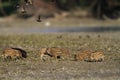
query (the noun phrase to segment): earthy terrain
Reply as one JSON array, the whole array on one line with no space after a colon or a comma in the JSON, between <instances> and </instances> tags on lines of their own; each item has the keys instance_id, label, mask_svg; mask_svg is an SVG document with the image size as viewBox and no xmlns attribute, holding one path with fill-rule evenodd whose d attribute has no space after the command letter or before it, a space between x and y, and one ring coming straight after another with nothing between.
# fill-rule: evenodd
<instances>
[{"instance_id":1,"label":"earthy terrain","mask_svg":"<svg viewBox=\"0 0 120 80\"><path fill-rule=\"evenodd\" d=\"M114 23L114 26L110 21L111 25L111 27L107 22L105 26L102 21L97 25L99 26L95 26L98 24L86 26L86 28L82 25L79 23L75 25L73 22L72 28L70 27L68 29L67 24L66 22L65 28L62 27L64 26L58 28L58 25L56 30L51 30L55 28L56 28L56 26L51 25L49 27L48 22L46 27L45 22L39 23L32 22L34 23L16 22L16 23L9 21L6 24L3 20L3 22L0 22L0 53L2 53L2 49L5 47L15 47L23 49L27 52L27 58L18 60L12 60L4 61L1 57L0 60L0 80L120 80L120 36L119 38L120 32L120 26ZM72 55L69 60L53 60L42 62L38 53L38 51L43 47L67 47ZM102 62L92 62L78 61L74 61L73 55L78 53L76 52L80 51L84 49L90 49L96 51L102 50L105 54L105 60ZM47 32L39 32L40 29L42 31L43 28ZM67 31L57 30L61 28L64 29ZM75 27L76 28L80 28L79 31L76 31ZM71 29L74 29L74 31L71 31ZM50 30L52 32L49 32L49 28ZM86 30L89 29L91 30Z\"/></svg>"}]
</instances>

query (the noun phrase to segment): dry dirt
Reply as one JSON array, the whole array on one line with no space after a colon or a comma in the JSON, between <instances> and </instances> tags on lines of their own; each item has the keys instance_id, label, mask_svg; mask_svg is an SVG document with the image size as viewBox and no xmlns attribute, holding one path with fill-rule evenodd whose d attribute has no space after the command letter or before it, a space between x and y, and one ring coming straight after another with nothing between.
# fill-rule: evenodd
<instances>
[{"instance_id":1,"label":"dry dirt","mask_svg":"<svg viewBox=\"0 0 120 80\"><path fill-rule=\"evenodd\" d=\"M41 27L40 25L44 25L44 21L43 23L36 23L32 22L35 24L30 23L26 24L26 22L19 23L19 22L12 24L10 23L12 22L8 22L8 24L4 24L4 22L0 22L0 53L2 53L2 48L7 46L18 47L25 49L27 51L28 57L25 59L20 60L16 60L4 61L0 58L0 80L120 80L120 36L119 38L120 32L120 27L118 24L114 31L115 22L113 27L113 24L111 29L110 27L109 29L109 25L107 25L108 29L104 28L107 26L103 26L103 30L105 29L106 31L102 31L98 32L94 31L69 33L70 32L64 33L44 33L36 32L37 29L40 29ZM76 51L81 49L84 48L89 48L95 50L103 50L105 53L105 61L101 62L94 62L76 61L72 60L74 59L66 60L52 60L43 62L41 61L39 56L35 54L37 52L34 52L42 47L47 47L45 46L52 47L58 47L56 46L64 47L68 47L70 50L72 54L76 54ZM36 33L27 32L25 31L33 30L35 29L30 27L35 27L36 30L32 31ZM76 25L79 27L83 26L79 24L78 24ZM101 22L98 24L104 25L102 21L102 24ZM42 26L42 27L46 27L48 29L47 27L51 27L49 26ZM60 39L59 36L63 36ZM66 27L70 25L68 22L69 25L65 24L67 25ZM57 23L60 24L62 23ZM97 25L96 23L95 26ZM101 25L97 26L98 27Z\"/></svg>"}]
</instances>

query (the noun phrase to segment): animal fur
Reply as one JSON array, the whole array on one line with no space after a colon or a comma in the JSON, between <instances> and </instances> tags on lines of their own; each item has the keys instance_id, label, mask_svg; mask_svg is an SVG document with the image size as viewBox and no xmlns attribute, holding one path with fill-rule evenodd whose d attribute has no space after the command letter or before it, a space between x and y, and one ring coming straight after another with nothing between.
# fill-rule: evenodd
<instances>
[{"instance_id":1,"label":"animal fur","mask_svg":"<svg viewBox=\"0 0 120 80\"><path fill-rule=\"evenodd\" d=\"M43 56L44 58L44 55L47 55L51 57L51 58L60 59L64 59L69 57L70 55L69 50L66 48L60 48L56 47L53 47L49 48L42 48L40 52L41 59L44 60Z\"/></svg>"},{"instance_id":2,"label":"animal fur","mask_svg":"<svg viewBox=\"0 0 120 80\"><path fill-rule=\"evenodd\" d=\"M9 59L7 58L12 59L17 59L22 58L22 53L18 50L16 50L12 48L6 48L3 50L2 57L5 59Z\"/></svg>"}]
</instances>

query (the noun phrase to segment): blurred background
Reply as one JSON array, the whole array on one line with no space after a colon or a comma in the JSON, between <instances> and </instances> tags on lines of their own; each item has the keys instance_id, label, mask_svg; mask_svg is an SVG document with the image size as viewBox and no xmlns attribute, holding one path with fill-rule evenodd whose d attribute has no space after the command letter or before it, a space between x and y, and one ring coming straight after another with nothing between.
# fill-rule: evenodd
<instances>
[{"instance_id":1,"label":"blurred background","mask_svg":"<svg viewBox=\"0 0 120 80\"><path fill-rule=\"evenodd\" d=\"M120 0L0 0L0 27L22 27L28 26L31 27L38 27L42 28L47 27L47 30L40 30L44 32L49 31L48 28L49 27L67 27L65 28L72 27L88 27L90 26L95 27L108 26L112 26L109 30L113 29L114 30L119 30L120 20ZM38 29L39 28L33 29L35 28L31 29L37 31ZM81 31L86 29L80 28L79 28ZM72 28L69 30L76 31L76 29L74 30ZM55 30L57 29L53 30L51 31L57 31ZM3 31L2 28L1 30ZM60 30L63 31L65 30ZM27 2L29 3L26 3ZM114 26L114 28L113 27Z\"/></svg>"}]
</instances>

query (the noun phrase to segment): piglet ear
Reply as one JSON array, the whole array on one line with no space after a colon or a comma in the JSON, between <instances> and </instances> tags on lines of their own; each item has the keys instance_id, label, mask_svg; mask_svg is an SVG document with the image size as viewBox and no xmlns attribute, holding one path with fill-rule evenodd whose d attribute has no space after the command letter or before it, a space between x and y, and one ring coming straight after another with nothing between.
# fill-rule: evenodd
<instances>
[{"instance_id":1,"label":"piglet ear","mask_svg":"<svg viewBox=\"0 0 120 80\"><path fill-rule=\"evenodd\" d=\"M32 0L28 0L29 3L32 4L33 4L33 1Z\"/></svg>"},{"instance_id":2,"label":"piglet ear","mask_svg":"<svg viewBox=\"0 0 120 80\"><path fill-rule=\"evenodd\" d=\"M31 4L32 6L33 2L32 0L25 0L23 1L27 4L25 5L30 5Z\"/></svg>"}]
</instances>

